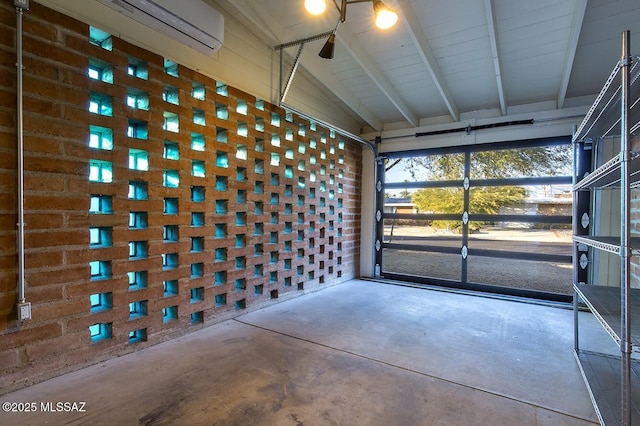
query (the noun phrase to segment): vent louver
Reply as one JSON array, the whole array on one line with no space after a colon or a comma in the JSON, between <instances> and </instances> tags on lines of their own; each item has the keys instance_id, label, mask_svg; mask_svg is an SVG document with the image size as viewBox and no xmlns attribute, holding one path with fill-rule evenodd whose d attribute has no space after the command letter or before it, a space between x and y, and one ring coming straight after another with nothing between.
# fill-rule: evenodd
<instances>
[{"instance_id":1,"label":"vent louver","mask_svg":"<svg viewBox=\"0 0 640 426\"><path fill-rule=\"evenodd\" d=\"M224 39L224 17L216 10L200 0L98 0L98 1L132 19L171 38L207 55L212 55L222 46Z\"/></svg>"}]
</instances>

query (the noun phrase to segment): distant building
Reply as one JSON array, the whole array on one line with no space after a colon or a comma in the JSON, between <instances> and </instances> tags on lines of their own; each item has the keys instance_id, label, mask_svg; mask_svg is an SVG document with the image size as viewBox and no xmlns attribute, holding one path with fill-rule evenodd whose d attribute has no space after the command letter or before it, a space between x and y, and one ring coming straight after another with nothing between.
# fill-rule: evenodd
<instances>
[{"instance_id":1,"label":"distant building","mask_svg":"<svg viewBox=\"0 0 640 426\"><path fill-rule=\"evenodd\" d=\"M405 197L401 198L386 198L384 206L384 213L412 214L418 213L418 210L414 203L412 202L410 197Z\"/></svg>"},{"instance_id":2,"label":"distant building","mask_svg":"<svg viewBox=\"0 0 640 426\"><path fill-rule=\"evenodd\" d=\"M521 203L513 206L501 208L499 214L532 215L548 215L571 216L572 208L572 201L571 194L566 195L564 194L557 194L550 198L528 198ZM497 224L502 227L520 227L524 225L520 223L501 222ZM527 228L532 225L526 224Z\"/></svg>"}]
</instances>

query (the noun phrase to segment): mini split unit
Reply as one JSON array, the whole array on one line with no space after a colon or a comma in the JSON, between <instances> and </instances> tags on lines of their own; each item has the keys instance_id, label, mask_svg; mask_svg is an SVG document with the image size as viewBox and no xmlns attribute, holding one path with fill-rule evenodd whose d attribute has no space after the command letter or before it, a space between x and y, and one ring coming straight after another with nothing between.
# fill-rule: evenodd
<instances>
[{"instance_id":1,"label":"mini split unit","mask_svg":"<svg viewBox=\"0 0 640 426\"><path fill-rule=\"evenodd\" d=\"M224 39L224 17L212 7L199 0L98 0L98 1L144 25L207 55L211 55L222 46Z\"/></svg>"}]
</instances>

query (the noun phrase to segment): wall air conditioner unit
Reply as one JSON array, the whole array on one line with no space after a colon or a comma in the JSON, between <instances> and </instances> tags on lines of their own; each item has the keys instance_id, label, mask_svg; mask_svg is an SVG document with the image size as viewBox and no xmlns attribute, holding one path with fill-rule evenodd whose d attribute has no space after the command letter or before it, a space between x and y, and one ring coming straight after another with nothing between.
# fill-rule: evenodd
<instances>
[{"instance_id":1,"label":"wall air conditioner unit","mask_svg":"<svg viewBox=\"0 0 640 426\"><path fill-rule=\"evenodd\" d=\"M224 39L224 16L212 7L199 0L97 0L100 2L142 24L192 48L207 55L211 55L222 46Z\"/></svg>"}]
</instances>

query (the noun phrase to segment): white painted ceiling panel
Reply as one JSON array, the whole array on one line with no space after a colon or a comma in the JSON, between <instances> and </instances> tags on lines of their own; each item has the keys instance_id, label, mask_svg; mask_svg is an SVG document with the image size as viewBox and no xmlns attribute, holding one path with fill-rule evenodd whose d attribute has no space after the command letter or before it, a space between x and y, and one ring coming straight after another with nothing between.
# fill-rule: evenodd
<instances>
[{"instance_id":1,"label":"white painted ceiling panel","mask_svg":"<svg viewBox=\"0 0 640 426\"><path fill-rule=\"evenodd\" d=\"M503 89L505 107L555 102L566 88L566 97L583 103L597 93L620 55L620 35L623 30L631 30L633 51L640 52L640 0L588 0L583 17L584 0L387 0L387 4L399 11L400 22L390 30L381 31L374 28L371 2L347 5L346 22L339 25L334 59L299 63L304 73L329 75L371 112L382 125L394 123L405 122L406 128L413 128L422 120L437 116L449 117L450 122L458 120L460 114L483 110L501 111L499 80ZM304 38L333 29L338 21L339 13L332 1L328 0L326 16L314 17L307 14L301 0L225 0L240 11L248 29L274 45ZM319 51L325 40L319 40L305 44L305 56ZM572 35L576 26L581 28L576 46ZM494 30L497 50L494 58L491 38ZM292 60L296 49L288 49L288 60ZM495 28L489 25L492 15ZM363 127L368 125L362 116Z\"/></svg>"},{"instance_id":2,"label":"white painted ceiling panel","mask_svg":"<svg viewBox=\"0 0 640 426\"><path fill-rule=\"evenodd\" d=\"M589 0L583 24L568 91L568 96L582 96L599 90L601 85L597 80L604 81L610 73L621 54L621 32L628 29L632 31L631 47L633 54L640 54L640 5L638 0Z\"/></svg>"}]
</instances>

